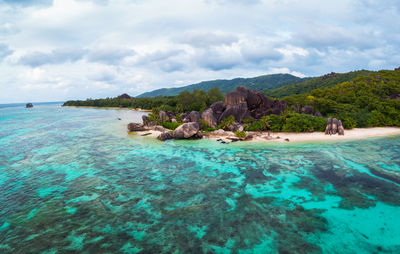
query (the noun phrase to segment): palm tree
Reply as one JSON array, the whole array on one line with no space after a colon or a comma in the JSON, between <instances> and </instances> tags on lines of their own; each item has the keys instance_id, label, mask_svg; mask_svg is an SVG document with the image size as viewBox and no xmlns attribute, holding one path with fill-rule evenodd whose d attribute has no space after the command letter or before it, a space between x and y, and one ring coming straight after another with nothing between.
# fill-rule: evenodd
<instances>
[{"instance_id":1,"label":"palm tree","mask_svg":"<svg viewBox=\"0 0 400 254\"><path fill-rule=\"evenodd\" d=\"M269 117L267 116L263 116L260 120L260 121L262 125L264 130L268 130L268 137L270 137L270 127L271 121Z\"/></svg>"}]
</instances>

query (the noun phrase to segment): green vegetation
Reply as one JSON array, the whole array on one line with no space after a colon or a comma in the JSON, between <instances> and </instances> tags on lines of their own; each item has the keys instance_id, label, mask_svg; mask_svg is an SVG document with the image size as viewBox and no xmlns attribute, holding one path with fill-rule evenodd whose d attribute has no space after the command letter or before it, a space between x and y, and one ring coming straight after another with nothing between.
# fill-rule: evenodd
<instances>
[{"instance_id":1,"label":"green vegetation","mask_svg":"<svg viewBox=\"0 0 400 254\"><path fill-rule=\"evenodd\" d=\"M104 107L111 107L134 108L139 108L149 110L159 107L168 107L175 108L177 103L176 98L174 97L166 97L144 98L136 98L124 99L117 97L113 98L98 99L76 100L71 100L64 103L63 106L81 106Z\"/></svg>"},{"instance_id":2,"label":"green vegetation","mask_svg":"<svg viewBox=\"0 0 400 254\"><path fill-rule=\"evenodd\" d=\"M239 131L239 130L235 132L234 131L234 135L239 138L245 138L246 137L246 133L243 131Z\"/></svg>"},{"instance_id":3,"label":"green vegetation","mask_svg":"<svg viewBox=\"0 0 400 254\"><path fill-rule=\"evenodd\" d=\"M152 98L134 98L126 99L117 97L113 98L78 100L65 102L62 106L82 106L105 107L139 108L147 110L151 110L175 111L181 113L185 111L191 111L193 110L201 112L213 103L225 99L218 87L209 89L207 93L203 90L194 89L192 93L185 91L181 92L178 96L160 96Z\"/></svg>"},{"instance_id":4,"label":"green vegetation","mask_svg":"<svg viewBox=\"0 0 400 254\"><path fill-rule=\"evenodd\" d=\"M217 128L219 129L228 130L229 130L229 126L235 123L235 119L232 115L228 117L221 121Z\"/></svg>"},{"instance_id":5,"label":"green vegetation","mask_svg":"<svg viewBox=\"0 0 400 254\"><path fill-rule=\"evenodd\" d=\"M327 120L324 118L318 117L314 117L310 115L306 114L291 113L284 116L285 123L282 127L282 131L285 132L307 132L320 131L324 131L327 124Z\"/></svg>"},{"instance_id":6,"label":"green vegetation","mask_svg":"<svg viewBox=\"0 0 400 254\"><path fill-rule=\"evenodd\" d=\"M297 83L284 86L271 90L266 91L266 95L277 98L283 97L296 94L302 94L310 92L315 89L322 89L332 87L336 85L353 79L360 76L364 76L373 73L372 71L361 70L357 71L345 73L334 73L328 74L323 76L310 79L303 82Z\"/></svg>"},{"instance_id":7,"label":"green vegetation","mask_svg":"<svg viewBox=\"0 0 400 254\"><path fill-rule=\"evenodd\" d=\"M314 117L310 115L306 114L302 114L294 113L290 111L286 111L282 116L274 115L270 115L262 117L259 121L255 121L248 123L244 130L249 131L265 131L269 130L274 132L278 132L282 131L287 132L305 132L320 131L324 131L327 123L327 119L320 117Z\"/></svg>"},{"instance_id":8,"label":"green vegetation","mask_svg":"<svg viewBox=\"0 0 400 254\"><path fill-rule=\"evenodd\" d=\"M400 91L400 70L391 71L385 70L377 72L365 71L364 70L340 74L332 73L300 83L282 87L268 92L268 95L273 95L277 97L286 96L282 98L289 106L295 106L299 108L309 105L326 117L334 117L341 120L345 129L381 126L400 126L400 100L396 99ZM151 109L150 120L154 122L159 122L158 114L159 110L181 113L194 110L201 112L213 103L225 99L219 87L209 87L205 86L207 91L193 88L192 92L182 91L176 96L160 96L152 98L123 98L89 99L82 101L69 101L63 104L67 106L121 107ZM244 120L245 131L263 131L267 130L274 131L302 132L307 131L323 131L326 125L326 119L304 114L300 114L287 110L282 116L274 115L263 116L258 122L251 118ZM233 79L225 84L243 85L245 84L249 87L256 87L266 80L273 78L277 82L280 77L283 84L286 76L277 76L269 75L251 79ZM229 126L235 123L234 117L230 116L222 121L218 126L219 129L229 130ZM180 125L177 123L163 123L164 127L172 130ZM203 122L201 127L205 132L214 130ZM221 81L208 81L199 84L214 84ZM180 114L175 117L178 122L182 121Z\"/></svg>"},{"instance_id":9,"label":"green vegetation","mask_svg":"<svg viewBox=\"0 0 400 254\"><path fill-rule=\"evenodd\" d=\"M165 128L172 130L174 130L182 124L183 123L173 122L166 122L162 123L158 123Z\"/></svg>"},{"instance_id":10,"label":"green vegetation","mask_svg":"<svg viewBox=\"0 0 400 254\"><path fill-rule=\"evenodd\" d=\"M308 93L288 96L283 98L289 105L298 105L302 106L309 105L313 106L316 110L321 112L324 116L335 117L342 120L345 128L383 126L400 126L400 99L388 99L391 94L400 94L400 71L390 71L384 70L365 76L358 77L350 81L342 83L330 88L320 89L316 89Z\"/></svg>"},{"instance_id":11,"label":"green vegetation","mask_svg":"<svg viewBox=\"0 0 400 254\"><path fill-rule=\"evenodd\" d=\"M211 127L202 119L200 119L200 122L201 126L200 125L201 130L205 131L206 132L211 132L215 130L215 129Z\"/></svg>"},{"instance_id":12,"label":"green vegetation","mask_svg":"<svg viewBox=\"0 0 400 254\"><path fill-rule=\"evenodd\" d=\"M238 86L244 86L251 90L265 91L267 89L275 89L279 87L300 82L310 79L308 78L301 78L288 74L272 74L251 78L238 78L230 80L220 80L206 81L199 83L187 86L176 88L165 88L156 90L139 95L138 98L146 97L169 96L174 96L184 91L192 92L195 89L207 91L217 86L222 93L227 93L234 90Z\"/></svg>"}]
</instances>

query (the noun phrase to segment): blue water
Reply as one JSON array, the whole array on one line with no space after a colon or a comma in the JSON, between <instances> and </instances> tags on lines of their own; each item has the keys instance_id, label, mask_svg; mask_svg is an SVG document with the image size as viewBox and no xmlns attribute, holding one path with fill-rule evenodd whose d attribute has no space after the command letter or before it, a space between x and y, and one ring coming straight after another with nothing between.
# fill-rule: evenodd
<instances>
[{"instance_id":1,"label":"blue water","mask_svg":"<svg viewBox=\"0 0 400 254\"><path fill-rule=\"evenodd\" d=\"M400 137L393 137L334 143L297 144L235 143L226 145L210 140L160 142L151 137L144 137L126 133L126 122L140 121L142 113L125 110L64 108L54 104L43 104L27 109L22 106L0 108L0 253L72 253L76 252L97 253L400 253Z\"/></svg>"}]
</instances>

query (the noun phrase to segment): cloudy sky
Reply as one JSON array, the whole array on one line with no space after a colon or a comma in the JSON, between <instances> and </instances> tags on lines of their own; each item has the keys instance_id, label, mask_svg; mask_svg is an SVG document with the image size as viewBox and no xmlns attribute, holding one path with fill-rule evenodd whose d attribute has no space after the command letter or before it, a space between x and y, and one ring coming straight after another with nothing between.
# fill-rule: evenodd
<instances>
[{"instance_id":1,"label":"cloudy sky","mask_svg":"<svg viewBox=\"0 0 400 254\"><path fill-rule=\"evenodd\" d=\"M332 71L343 72L359 69L391 69L400 66L400 1L394 0L189 0L0 0L0 103L50 101L107 97L113 97L125 92L131 95L136 95L162 87L175 87L206 80L222 78L249 77L273 73L289 73L299 76L318 76Z\"/></svg>"}]
</instances>

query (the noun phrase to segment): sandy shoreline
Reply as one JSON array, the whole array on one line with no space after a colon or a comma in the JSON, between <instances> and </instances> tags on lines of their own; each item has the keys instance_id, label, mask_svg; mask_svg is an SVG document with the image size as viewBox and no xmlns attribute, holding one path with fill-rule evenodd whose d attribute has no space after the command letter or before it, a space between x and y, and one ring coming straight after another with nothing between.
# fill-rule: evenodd
<instances>
[{"instance_id":1,"label":"sandy shoreline","mask_svg":"<svg viewBox=\"0 0 400 254\"><path fill-rule=\"evenodd\" d=\"M248 132L248 134L253 135L253 139L245 142L280 142L284 143L303 142L310 142L333 141L353 140L377 137L400 135L400 128L396 127L376 127L372 128L357 128L350 130L345 130L345 136L333 135L326 135L322 132L302 133L297 133L271 132L271 136L269 138L267 132ZM232 132L227 131L225 135L204 134L204 138L207 139L216 140L220 139L226 142L231 142L231 138L236 138ZM156 137L162 132L158 131L150 130L146 131L136 132L136 135L141 135L150 133L148 137Z\"/></svg>"},{"instance_id":2,"label":"sandy shoreline","mask_svg":"<svg viewBox=\"0 0 400 254\"><path fill-rule=\"evenodd\" d=\"M138 108L128 108L120 107L122 108L118 107L104 107L88 106L64 106L62 107L67 107L82 108L86 108L103 109L108 109L125 110L139 111L146 112L152 112L151 110L147 110Z\"/></svg>"}]
</instances>

